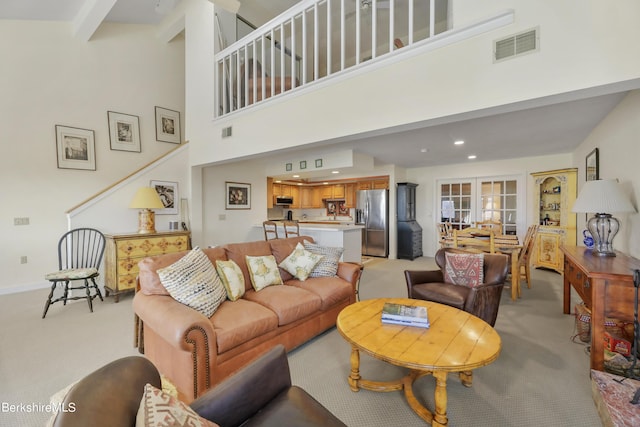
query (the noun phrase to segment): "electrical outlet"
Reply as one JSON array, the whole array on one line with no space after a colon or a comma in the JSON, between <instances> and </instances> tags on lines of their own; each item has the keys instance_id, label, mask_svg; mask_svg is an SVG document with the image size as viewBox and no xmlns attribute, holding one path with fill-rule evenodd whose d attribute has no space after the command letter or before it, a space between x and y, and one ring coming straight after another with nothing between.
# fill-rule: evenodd
<instances>
[{"instance_id":1,"label":"electrical outlet","mask_svg":"<svg viewBox=\"0 0 640 427\"><path fill-rule=\"evenodd\" d=\"M14 225L18 226L21 225L29 225L29 217L17 217L15 218L14 219Z\"/></svg>"},{"instance_id":2,"label":"electrical outlet","mask_svg":"<svg viewBox=\"0 0 640 427\"><path fill-rule=\"evenodd\" d=\"M20 258L20 262L21 264L25 264L29 261L27 261L27 256L21 256Z\"/></svg>"}]
</instances>

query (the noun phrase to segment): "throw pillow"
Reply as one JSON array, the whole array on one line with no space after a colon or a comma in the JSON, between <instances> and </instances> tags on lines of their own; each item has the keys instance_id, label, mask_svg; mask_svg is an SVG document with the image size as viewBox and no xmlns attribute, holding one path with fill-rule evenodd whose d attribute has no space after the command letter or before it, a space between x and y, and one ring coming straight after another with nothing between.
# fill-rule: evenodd
<instances>
[{"instance_id":1,"label":"throw pillow","mask_svg":"<svg viewBox=\"0 0 640 427\"><path fill-rule=\"evenodd\" d=\"M136 427L181 427L185 426L196 427L219 427L218 425L201 417L191 408L176 398L163 391L158 389L150 384L146 384L137 414L136 421Z\"/></svg>"},{"instance_id":2,"label":"throw pillow","mask_svg":"<svg viewBox=\"0 0 640 427\"><path fill-rule=\"evenodd\" d=\"M245 258L253 286L256 291L259 291L271 285L281 285L283 284L274 255L262 256L246 256Z\"/></svg>"},{"instance_id":3,"label":"throw pillow","mask_svg":"<svg viewBox=\"0 0 640 427\"><path fill-rule=\"evenodd\" d=\"M279 266L301 281L305 281L315 266L324 257L321 255L314 254L306 250L302 244L298 243L292 253L279 264Z\"/></svg>"},{"instance_id":4,"label":"throw pillow","mask_svg":"<svg viewBox=\"0 0 640 427\"><path fill-rule=\"evenodd\" d=\"M198 311L207 317L211 317L226 298L227 294L210 260L199 247L196 247L174 263L157 271L163 285L174 299Z\"/></svg>"},{"instance_id":5,"label":"throw pillow","mask_svg":"<svg viewBox=\"0 0 640 427\"><path fill-rule=\"evenodd\" d=\"M235 301L244 295L245 289L245 283L243 274L239 266L232 260L224 261L219 259L216 263L216 269L226 289L228 298L232 301Z\"/></svg>"},{"instance_id":6,"label":"throw pillow","mask_svg":"<svg viewBox=\"0 0 640 427\"><path fill-rule=\"evenodd\" d=\"M313 254L322 255L323 257L316 265L308 277L332 277L337 276L338 264L343 252L343 248L339 247L326 247L304 240L304 247Z\"/></svg>"},{"instance_id":7,"label":"throw pillow","mask_svg":"<svg viewBox=\"0 0 640 427\"><path fill-rule=\"evenodd\" d=\"M483 270L484 254L447 253L445 255L445 265L444 278L445 282L470 287L472 288L483 284Z\"/></svg>"}]
</instances>

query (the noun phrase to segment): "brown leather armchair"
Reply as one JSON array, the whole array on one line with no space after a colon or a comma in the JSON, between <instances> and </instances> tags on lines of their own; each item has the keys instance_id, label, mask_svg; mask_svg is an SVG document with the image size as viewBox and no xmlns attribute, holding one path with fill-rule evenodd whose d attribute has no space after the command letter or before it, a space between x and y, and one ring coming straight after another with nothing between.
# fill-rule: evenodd
<instances>
[{"instance_id":1,"label":"brown leather armchair","mask_svg":"<svg viewBox=\"0 0 640 427\"><path fill-rule=\"evenodd\" d=\"M497 316L501 297L509 266L509 256L502 254L484 254L484 264L483 271L484 281L482 285L472 288L444 282L445 253L464 253L464 250L452 248L444 248L436 251L435 260L440 270L418 271L405 270L405 276L409 298L431 301L451 306L463 310L480 318L494 327Z\"/></svg>"},{"instance_id":2,"label":"brown leather armchair","mask_svg":"<svg viewBox=\"0 0 640 427\"><path fill-rule=\"evenodd\" d=\"M278 345L237 372L191 403L190 407L202 417L212 421L222 427L233 427L247 423L253 426L316 426L347 427L343 423L300 387L292 386L288 362L284 347ZM74 411L60 412L53 423L54 427L118 426L123 427L136 425L136 416L146 382L160 389L160 377L155 367L148 359L138 356L130 356L111 362L78 382L71 388L64 401L66 407L73 403Z\"/></svg>"}]
</instances>

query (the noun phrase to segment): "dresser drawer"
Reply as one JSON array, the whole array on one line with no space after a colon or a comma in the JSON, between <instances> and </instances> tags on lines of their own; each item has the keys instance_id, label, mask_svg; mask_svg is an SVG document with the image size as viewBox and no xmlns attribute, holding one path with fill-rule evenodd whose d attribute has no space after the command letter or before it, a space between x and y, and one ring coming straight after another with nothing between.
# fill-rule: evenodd
<instances>
[{"instance_id":1,"label":"dresser drawer","mask_svg":"<svg viewBox=\"0 0 640 427\"><path fill-rule=\"evenodd\" d=\"M135 287L137 274L128 274L124 275L119 275L117 278L117 289L120 291L133 290Z\"/></svg>"},{"instance_id":2,"label":"dresser drawer","mask_svg":"<svg viewBox=\"0 0 640 427\"><path fill-rule=\"evenodd\" d=\"M573 287L584 302L588 307L591 307L591 291L589 279L586 275L581 269L570 263L565 263L565 269L564 273L566 278Z\"/></svg>"},{"instance_id":3,"label":"dresser drawer","mask_svg":"<svg viewBox=\"0 0 640 427\"><path fill-rule=\"evenodd\" d=\"M116 243L118 258L125 257L135 258L136 257L140 258L174 252L184 251L188 249L188 239L184 236L166 236L164 237L154 237L130 239L118 241Z\"/></svg>"}]
</instances>

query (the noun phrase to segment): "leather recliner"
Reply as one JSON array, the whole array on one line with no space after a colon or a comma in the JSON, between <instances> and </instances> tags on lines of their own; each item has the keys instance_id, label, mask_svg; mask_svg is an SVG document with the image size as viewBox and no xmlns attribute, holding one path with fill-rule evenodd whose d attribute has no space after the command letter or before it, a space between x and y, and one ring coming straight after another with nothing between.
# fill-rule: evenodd
<instances>
[{"instance_id":1,"label":"leather recliner","mask_svg":"<svg viewBox=\"0 0 640 427\"><path fill-rule=\"evenodd\" d=\"M242 425L261 426L320 426L347 427L343 423L303 389L292 385L287 357L283 345L278 345L250 363L191 403L190 407L201 416L223 427L233 427ZM120 426L118 427L135 426L137 413L146 383L161 388L160 375L155 367L148 359L138 356L130 356L112 362L85 377L72 387L64 401L66 406L73 402L74 411L60 412L53 423L53 427Z\"/></svg>"},{"instance_id":2,"label":"leather recliner","mask_svg":"<svg viewBox=\"0 0 640 427\"><path fill-rule=\"evenodd\" d=\"M496 321L501 297L509 266L509 256L502 254L484 254L483 283L473 288L444 282L444 271L446 260L445 253L466 253L463 249L443 248L436 251L435 260L440 270L425 270L417 271L404 270L409 298L418 299L440 303L460 309L482 319L493 327Z\"/></svg>"}]
</instances>

